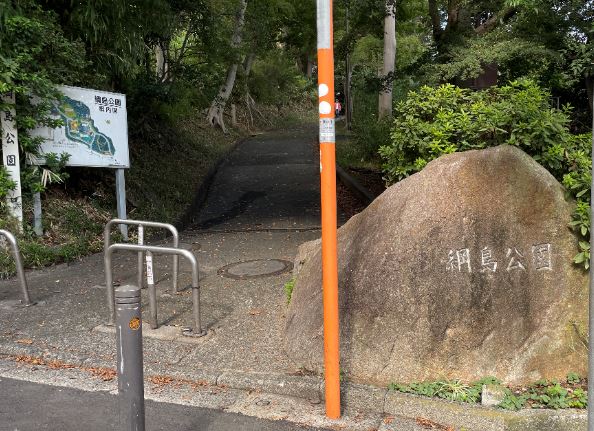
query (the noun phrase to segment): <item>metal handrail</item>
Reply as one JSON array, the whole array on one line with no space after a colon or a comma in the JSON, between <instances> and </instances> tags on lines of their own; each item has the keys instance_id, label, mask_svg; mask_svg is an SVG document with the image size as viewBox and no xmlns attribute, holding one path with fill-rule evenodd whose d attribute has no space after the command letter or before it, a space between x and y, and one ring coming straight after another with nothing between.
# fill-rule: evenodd
<instances>
[{"instance_id":1,"label":"metal handrail","mask_svg":"<svg viewBox=\"0 0 594 431\"><path fill-rule=\"evenodd\" d=\"M25 277L23 264L17 241L14 235L8 231L4 230L0 230L0 236L4 236L8 241L11 245L16 268L18 277L21 287L24 299L23 304L26 306L34 305L33 304L30 299L26 277Z\"/></svg>"},{"instance_id":2,"label":"metal handrail","mask_svg":"<svg viewBox=\"0 0 594 431\"><path fill-rule=\"evenodd\" d=\"M200 292L198 262L193 253L187 250L183 249L153 246L126 244L113 244L106 249L104 258L107 294L108 304L110 312L109 321L108 325L114 325L115 321L115 306L112 267L112 256L113 252L119 250L134 251L138 252L145 251L157 254L171 254L185 257L190 263L192 267L192 291L193 307L194 327L187 331L184 331L184 335L199 337L206 335L206 331L202 329L201 325L200 304Z\"/></svg>"},{"instance_id":3,"label":"metal handrail","mask_svg":"<svg viewBox=\"0 0 594 431\"><path fill-rule=\"evenodd\" d=\"M179 235L177 230L173 225L166 223L136 220L120 219L112 219L105 225L104 232L104 252L109 248L110 244L111 234L110 236L111 227L116 224L121 225L121 224L138 226L138 244L142 246L144 241L143 234L143 227L150 227L166 229L170 231L173 237L173 248L179 248ZM173 255L173 288L175 292L178 292L178 274L179 264L178 255ZM143 252L138 252L138 269L137 284L141 289L143 286L143 263L144 259Z\"/></svg>"}]
</instances>

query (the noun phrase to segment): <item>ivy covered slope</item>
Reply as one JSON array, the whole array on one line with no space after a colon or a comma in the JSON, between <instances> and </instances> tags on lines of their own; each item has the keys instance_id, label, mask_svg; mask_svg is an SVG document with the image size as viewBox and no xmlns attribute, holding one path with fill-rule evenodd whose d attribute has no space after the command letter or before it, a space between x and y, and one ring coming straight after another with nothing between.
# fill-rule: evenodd
<instances>
[{"instance_id":1,"label":"ivy covered slope","mask_svg":"<svg viewBox=\"0 0 594 431\"><path fill-rule=\"evenodd\" d=\"M566 188L577 201L573 219L567 221L581 237L579 252L574 261L588 269L590 256L588 240L590 229L589 213L590 205L591 165L591 134L572 134L570 130L572 108L568 106L558 109L551 106L551 95L531 80L519 80L503 86L477 92L447 84L436 87L425 86L409 94L405 100L397 104L396 115L391 134L391 143L380 148L386 181L392 183L419 171L429 162L445 154L506 144L518 146L550 171Z\"/></svg>"}]
</instances>

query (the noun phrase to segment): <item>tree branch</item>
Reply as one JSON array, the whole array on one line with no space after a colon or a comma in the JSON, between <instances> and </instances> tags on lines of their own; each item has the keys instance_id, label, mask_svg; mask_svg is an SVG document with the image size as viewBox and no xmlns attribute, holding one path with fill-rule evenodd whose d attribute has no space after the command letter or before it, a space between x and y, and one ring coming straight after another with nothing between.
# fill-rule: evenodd
<instances>
[{"instance_id":1,"label":"tree branch","mask_svg":"<svg viewBox=\"0 0 594 431\"><path fill-rule=\"evenodd\" d=\"M496 28L499 24L507 21L513 17L517 13L518 9L514 7L510 7L499 13L494 14L482 24L474 29L475 33L478 35L482 35L487 33L491 31Z\"/></svg>"},{"instance_id":2,"label":"tree branch","mask_svg":"<svg viewBox=\"0 0 594 431\"><path fill-rule=\"evenodd\" d=\"M434 41L436 41L440 38L442 34L441 23L439 12L437 5L436 0L428 0L429 12L430 17L431 21Z\"/></svg>"}]
</instances>

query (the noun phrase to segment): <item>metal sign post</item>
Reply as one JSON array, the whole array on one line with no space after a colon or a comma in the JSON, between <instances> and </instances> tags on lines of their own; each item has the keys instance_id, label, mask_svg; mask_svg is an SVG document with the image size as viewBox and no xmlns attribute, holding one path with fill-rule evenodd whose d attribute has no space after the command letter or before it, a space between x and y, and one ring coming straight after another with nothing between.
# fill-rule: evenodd
<instances>
[{"instance_id":1,"label":"metal sign post","mask_svg":"<svg viewBox=\"0 0 594 431\"><path fill-rule=\"evenodd\" d=\"M16 183L15 189L8 191L7 201L9 213L19 221L19 228L22 232L22 226L23 218L21 188L19 147L18 142L18 136L15 118L16 114L15 105L15 96L13 92L2 95L2 102L10 106L0 113L0 119L2 131L2 142L3 164L8 172L10 179Z\"/></svg>"},{"instance_id":2,"label":"metal sign post","mask_svg":"<svg viewBox=\"0 0 594 431\"><path fill-rule=\"evenodd\" d=\"M118 168L116 171L116 190L117 210L118 218L123 220L127 219L126 208L126 197L125 174L125 170ZM126 224L120 224L119 227L124 240L127 241L128 239L128 228Z\"/></svg>"},{"instance_id":3,"label":"metal sign post","mask_svg":"<svg viewBox=\"0 0 594 431\"><path fill-rule=\"evenodd\" d=\"M340 381L339 336L338 281L337 256L337 217L335 149L334 79L333 25L332 20L332 0L317 0L318 65L319 101L319 116L320 128L319 132L320 150L322 228L323 299L324 319L325 398L326 402L326 414L329 418L336 419L340 417Z\"/></svg>"},{"instance_id":4,"label":"metal sign post","mask_svg":"<svg viewBox=\"0 0 594 431\"><path fill-rule=\"evenodd\" d=\"M38 191L33 194L34 202L34 231L37 236L43 236L42 217L42 212L41 195Z\"/></svg>"},{"instance_id":5,"label":"metal sign post","mask_svg":"<svg viewBox=\"0 0 594 431\"><path fill-rule=\"evenodd\" d=\"M594 211L590 210L590 312L588 334L590 342L588 345L588 431L594 431L594 353L592 343L594 332L594 274L592 271L592 256L594 253L594 234L592 230L594 227ZM592 183L590 186L590 207L594 206L594 170L592 171ZM592 115L592 168L594 168L594 109Z\"/></svg>"}]
</instances>

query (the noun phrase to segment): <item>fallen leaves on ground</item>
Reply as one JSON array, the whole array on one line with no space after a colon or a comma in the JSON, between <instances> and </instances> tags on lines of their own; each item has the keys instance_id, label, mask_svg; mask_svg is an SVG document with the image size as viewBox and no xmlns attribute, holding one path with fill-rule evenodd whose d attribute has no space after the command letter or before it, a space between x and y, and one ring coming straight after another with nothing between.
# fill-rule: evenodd
<instances>
[{"instance_id":1,"label":"fallen leaves on ground","mask_svg":"<svg viewBox=\"0 0 594 431\"><path fill-rule=\"evenodd\" d=\"M97 367L82 367L57 360L46 361L42 358L25 355L14 356L0 355L0 357L12 359L16 362L26 364L38 366L46 366L51 369L57 370L62 369L77 369L88 372L93 376L101 379L106 382L114 380L117 376L116 369ZM148 376L148 379L151 383L160 388L170 385L177 387L181 387L183 385L187 385L194 390L211 386L209 382L202 380L196 381L176 378L171 376L163 375ZM216 393L227 390L225 385L217 386L211 388L211 393Z\"/></svg>"},{"instance_id":2,"label":"fallen leaves on ground","mask_svg":"<svg viewBox=\"0 0 594 431\"><path fill-rule=\"evenodd\" d=\"M32 345L33 344L33 340L32 339L28 339L24 338L25 339L20 339L16 340L16 343L28 345Z\"/></svg>"},{"instance_id":3,"label":"fallen leaves on ground","mask_svg":"<svg viewBox=\"0 0 594 431\"><path fill-rule=\"evenodd\" d=\"M26 355L17 355L15 359L16 362L29 364L32 365L46 365L45 361L41 358L34 357Z\"/></svg>"},{"instance_id":4,"label":"fallen leaves on ground","mask_svg":"<svg viewBox=\"0 0 594 431\"><path fill-rule=\"evenodd\" d=\"M71 369L76 368L76 366L71 364L67 364L61 361L55 360L48 362L47 366L52 369Z\"/></svg>"},{"instance_id":5,"label":"fallen leaves on ground","mask_svg":"<svg viewBox=\"0 0 594 431\"><path fill-rule=\"evenodd\" d=\"M115 370L114 369L106 368L94 367L91 367L87 368L83 368L81 369L89 372L94 376L99 378L104 381L110 381L114 379L117 375Z\"/></svg>"},{"instance_id":6,"label":"fallen leaves on ground","mask_svg":"<svg viewBox=\"0 0 594 431\"><path fill-rule=\"evenodd\" d=\"M161 376L157 375L159 376L151 376L149 379L152 384L159 386L164 386L170 384L176 380L173 377L169 376Z\"/></svg>"},{"instance_id":7,"label":"fallen leaves on ground","mask_svg":"<svg viewBox=\"0 0 594 431\"><path fill-rule=\"evenodd\" d=\"M115 369L96 367L79 367L75 365L66 363L58 360L54 360L47 362L42 358L29 356L30 355L20 355L13 358L16 362L39 366L46 366L51 369L78 369L88 372L104 381L111 381L117 376Z\"/></svg>"},{"instance_id":8,"label":"fallen leaves on ground","mask_svg":"<svg viewBox=\"0 0 594 431\"><path fill-rule=\"evenodd\" d=\"M440 424L425 418L419 417L416 418L416 423L421 426L427 429L433 430L444 431L455 431L453 427Z\"/></svg>"}]
</instances>

